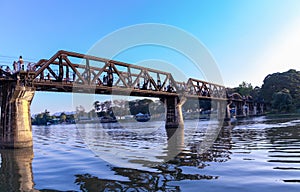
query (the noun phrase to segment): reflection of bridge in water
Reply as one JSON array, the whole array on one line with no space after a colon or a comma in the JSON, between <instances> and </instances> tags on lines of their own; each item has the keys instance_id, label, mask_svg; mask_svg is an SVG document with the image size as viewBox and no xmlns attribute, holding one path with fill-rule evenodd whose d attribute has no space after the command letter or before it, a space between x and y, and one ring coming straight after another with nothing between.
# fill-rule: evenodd
<instances>
[{"instance_id":1,"label":"reflection of bridge in water","mask_svg":"<svg viewBox=\"0 0 300 192\"><path fill-rule=\"evenodd\" d=\"M81 174L74 173L74 183L79 186L81 190L88 191L104 191L108 190L133 191L166 191L172 189L179 189L179 186L175 186L169 183L173 181L190 180L209 180L218 179L218 175L211 175L198 173L196 174L183 173L181 166L194 166L202 169L211 162L223 162L228 160L230 153L229 151L231 147L230 129L222 129L219 137L215 142L217 146L202 154L198 154L197 147L192 147L192 149L181 152L168 161L158 164L154 167L155 171L154 172L130 168L116 167L112 167L111 171L118 175L128 179L128 181L122 181L105 179L99 178L89 173ZM32 148L24 148L20 149L10 150L6 149L0 150L0 155L1 159L0 164L0 191L39 191L34 187L38 184L34 182L34 173L32 169L32 163L34 154ZM182 132L175 131L171 137L182 137ZM174 141L170 141L167 145L171 148L174 148ZM177 143L179 149L181 147L181 143ZM49 170L57 168L50 166ZM170 138L170 133L168 133L168 141ZM226 146L226 148L220 148L220 146ZM41 189L47 191L52 189ZM65 184L70 185L70 183Z\"/></svg>"},{"instance_id":2,"label":"reflection of bridge in water","mask_svg":"<svg viewBox=\"0 0 300 192\"><path fill-rule=\"evenodd\" d=\"M166 114L166 128L172 128L177 127L183 124L182 106L187 99L211 100L214 108L218 112L216 118L221 119L225 118L226 113L228 118L230 113L226 106L234 104L236 108L235 115L244 114L244 115L251 114L256 115L258 104L252 101L234 97L228 98L225 87L220 85L190 78L185 82L176 81L170 73L107 59L65 51L59 51L48 60L42 59L32 66L26 71L19 71L12 73L0 69L1 103L1 122L0 126L1 136L1 147L18 148L32 146L31 120L30 111L30 105L34 95L35 91L70 92L82 93L124 95L129 96L158 97L165 104ZM247 106L246 110L242 107Z\"/></svg>"}]
</instances>

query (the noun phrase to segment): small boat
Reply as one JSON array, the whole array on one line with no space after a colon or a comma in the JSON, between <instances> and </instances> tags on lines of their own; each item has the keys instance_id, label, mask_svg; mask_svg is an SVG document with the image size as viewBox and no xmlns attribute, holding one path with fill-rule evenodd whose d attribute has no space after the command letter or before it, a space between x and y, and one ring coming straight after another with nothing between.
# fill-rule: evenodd
<instances>
[{"instance_id":1,"label":"small boat","mask_svg":"<svg viewBox=\"0 0 300 192\"><path fill-rule=\"evenodd\" d=\"M147 114L139 113L135 115L135 117L136 121L140 122L144 122L149 121L151 117L150 114Z\"/></svg>"}]
</instances>

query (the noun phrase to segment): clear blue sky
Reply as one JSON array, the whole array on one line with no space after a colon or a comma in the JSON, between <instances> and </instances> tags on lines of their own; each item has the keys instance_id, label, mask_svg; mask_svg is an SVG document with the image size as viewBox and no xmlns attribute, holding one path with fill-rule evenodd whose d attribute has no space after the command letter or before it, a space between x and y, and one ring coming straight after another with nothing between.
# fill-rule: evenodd
<instances>
[{"instance_id":1,"label":"clear blue sky","mask_svg":"<svg viewBox=\"0 0 300 192\"><path fill-rule=\"evenodd\" d=\"M231 87L238 86L243 80L255 86L261 86L266 75L276 72L282 72L292 68L299 71L300 65L299 51L300 47L300 1L296 0L209 0L181 1L131 0L123 1L112 0L108 1L100 0L89 1L53 0L36 1L32 0L20 0L8 1L0 0L0 62L17 59L20 54L25 60L34 61L44 58L49 58L57 51L61 49L83 53L87 52L99 40L118 29L136 24L153 23L165 24L177 27L189 33L201 41L208 49L217 63L225 85ZM34 114L48 108L51 112L75 110L68 94L52 93L36 93L31 109ZM134 58L134 53L129 57L120 57L122 61L137 63L143 60L143 53ZM178 70L184 70L183 66L178 66Z\"/></svg>"}]
</instances>

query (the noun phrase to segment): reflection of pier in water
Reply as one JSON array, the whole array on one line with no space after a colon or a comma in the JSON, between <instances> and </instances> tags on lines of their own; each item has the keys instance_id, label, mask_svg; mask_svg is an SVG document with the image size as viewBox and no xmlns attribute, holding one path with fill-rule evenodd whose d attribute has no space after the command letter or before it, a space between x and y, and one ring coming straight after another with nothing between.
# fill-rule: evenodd
<instances>
[{"instance_id":1,"label":"reflection of pier in water","mask_svg":"<svg viewBox=\"0 0 300 192\"><path fill-rule=\"evenodd\" d=\"M33 188L34 186L32 169L33 149L31 148L24 148L26 149L6 150L0 150L1 157L0 178L0 191L35 191Z\"/></svg>"}]
</instances>

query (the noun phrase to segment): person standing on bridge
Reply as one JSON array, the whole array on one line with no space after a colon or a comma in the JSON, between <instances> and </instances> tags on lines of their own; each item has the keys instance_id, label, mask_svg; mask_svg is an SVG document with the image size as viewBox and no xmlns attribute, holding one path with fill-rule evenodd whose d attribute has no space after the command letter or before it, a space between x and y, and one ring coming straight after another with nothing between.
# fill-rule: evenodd
<instances>
[{"instance_id":1,"label":"person standing on bridge","mask_svg":"<svg viewBox=\"0 0 300 192\"><path fill-rule=\"evenodd\" d=\"M15 74L18 70L18 64L15 60L13 63L13 71Z\"/></svg>"},{"instance_id":2,"label":"person standing on bridge","mask_svg":"<svg viewBox=\"0 0 300 192\"><path fill-rule=\"evenodd\" d=\"M103 77L103 85L107 85L107 76L105 74Z\"/></svg>"},{"instance_id":3,"label":"person standing on bridge","mask_svg":"<svg viewBox=\"0 0 300 192\"><path fill-rule=\"evenodd\" d=\"M161 80L159 78L157 81L157 87L159 91L161 88Z\"/></svg>"},{"instance_id":4,"label":"person standing on bridge","mask_svg":"<svg viewBox=\"0 0 300 192\"><path fill-rule=\"evenodd\" d=\"M32 67L32 63L30 61L27 65L27 71L31 71Z\"/></svg>"},{"instance_id":5,"label":"person standing on bridge","mask_svg":"<svg viewBox=\"0 0 300 192\"><path fill-rule=\"evenodd\" d=\"M113 86L113 74L112 67L110 64L107 74L108 81L107 84L110 88L111 87Z\"/></svg>"},{"instance_id":6,"label":"person standing on bridge","mask_svg":"<svg viewBox=\"0 0 300 192\"><path fill-rule=\"evenodd\" d=\"M73 81L75 81L76 75L75 71L74 73L73 71Z\"/></svg>"},{"instance_id":7,"label":"person standing on bridge","mask_svg":"<svg viewBox=\"0 0 300 192\"><path fill-rule=\"evenodd\" d=\"M9 66L7 66L5 70L6 72L11 74L11 71Z\"/></svg>"},{"instance_id":8,"label":"person standing on bridge","mask_svg":"<svg viewBox=\"0 0 300 192\"><path fill-rule=\"evenodd\" d=\"M18 63L19 65L19 70L24 70L24 62L22 56L20 56L19 59Z\"/></svg>"}]
</instances>

